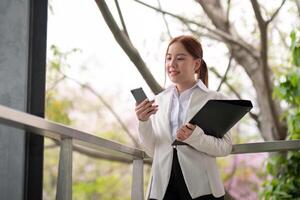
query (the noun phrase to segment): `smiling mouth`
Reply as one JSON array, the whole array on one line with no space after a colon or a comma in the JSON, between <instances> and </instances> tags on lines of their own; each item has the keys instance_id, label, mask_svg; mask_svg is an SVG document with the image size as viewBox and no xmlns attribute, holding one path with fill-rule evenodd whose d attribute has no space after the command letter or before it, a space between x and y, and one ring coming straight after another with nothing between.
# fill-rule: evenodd
<instances>
[{"instance_id":1,"label":"smiling mouth","mask_svg":"<svg viewBox=\"0 0 300 200\"><path fill-rule=\"evenodd\" d=\"M169 75L174 76L178 75L180 73L177 71L169 71L169 73L168 71Z\"/></svg>"}]
</instances>

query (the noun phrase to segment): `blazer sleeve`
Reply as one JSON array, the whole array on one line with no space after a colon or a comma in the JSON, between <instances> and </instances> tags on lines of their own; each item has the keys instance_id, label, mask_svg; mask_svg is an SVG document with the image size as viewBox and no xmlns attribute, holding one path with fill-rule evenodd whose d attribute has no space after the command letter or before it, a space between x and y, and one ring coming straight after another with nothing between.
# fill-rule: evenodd
<instances>
[{"instance_id":1,"label":"blazer sleeve","mask_svg":"<svg viewBox=\"0 0 300 200\"><path fill-rule=\"evenodd\" d=\"M221 138L217 138L213 136L207 135L204 132L200 127L196 126L196 127L192 133L184 142L188 144L194 148L199 151L215 157L221 156L225 156L231 153L232 147L232 143L231 136L230 132L228 132ZM214 99L227 99L227 97L220 93L215 93L215 95Z\"/></svg>"},{"instance_id":2,"label":"blazer sleeve","mask_svg":"<svg viewBox=\"0 0 300 200\"><path fill-rule=\"evenodd\" d=\"M191 136L187 138L184 142L195 148L197 150L201 152L203 152L209 155L217 157L222 156L226 156L231 153L232 147L232 143L231 136L230 132L228 132L221 138L217 138L213 136L207 135L204 132L200 127L196 126Z\"/></svg>"},{"instance_id":3,"label":"blazer sleeve","mask_svg":"<svg viewBox=\"0 0 300 200\"><path fill-rule=\"evenodd\" d=\"M139 139L140 144L144 147L144 149L149 156L152 157L153 157L154 153L155 143L155 137L151 121L151 118L146 121L139 121L138 127Z\"/></svg>"}]
</instances>

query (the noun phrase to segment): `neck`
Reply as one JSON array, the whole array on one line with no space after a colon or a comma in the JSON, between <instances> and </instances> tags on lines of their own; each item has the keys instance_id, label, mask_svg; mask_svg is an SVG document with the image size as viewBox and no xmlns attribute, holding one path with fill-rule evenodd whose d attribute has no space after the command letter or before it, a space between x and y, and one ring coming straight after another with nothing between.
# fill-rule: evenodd
<instances>
[{"instance_id":1,"label":"neck","mask_svg":"<svg viewBox=\"0 0 300 200\"><path fill-rule=\"evenodd\" d=\"M186 90L192 88L197 82L195 79L194 81L186 83L176 84L176 87L179 94L180 94Z\"/></svg>"}]
</instances>

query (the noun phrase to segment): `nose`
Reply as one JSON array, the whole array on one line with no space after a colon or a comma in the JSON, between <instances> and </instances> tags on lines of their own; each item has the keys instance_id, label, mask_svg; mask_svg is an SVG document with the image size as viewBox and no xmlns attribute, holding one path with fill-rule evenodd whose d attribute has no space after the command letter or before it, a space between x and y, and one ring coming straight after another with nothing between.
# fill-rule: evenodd
<instances>
[{"instance_id":1,"label":"nose","mask_svg":"<svg viewBox=\"0 0 300 200\"><path fill-rule=\"evenodd\" d=\"M167 61L167 66L169 67L176 68L176 60L173 58Z\"/></svg>"}]
</instances>

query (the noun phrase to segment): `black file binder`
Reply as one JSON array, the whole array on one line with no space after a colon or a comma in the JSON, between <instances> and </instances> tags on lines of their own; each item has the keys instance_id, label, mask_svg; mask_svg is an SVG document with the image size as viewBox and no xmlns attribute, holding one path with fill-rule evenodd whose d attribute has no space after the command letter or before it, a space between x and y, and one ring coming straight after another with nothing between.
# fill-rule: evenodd
<instances>
[{"instance_id":1,"label":"black file binder","mask_svg":"<svg viewBox=\"0 0 300 200\"><path fill-rule=\"evenodd\" d=\"M213 99L208 101L196 114L189 122L190 123L199 126L203 130L205 134L213 136L218 138L222 138L226 132L227 132L246 114L253 108L251 101L247 100L217 100ZM182 145L187 144L176 140L171 145Z\"/></svg>"}]
</instances>

